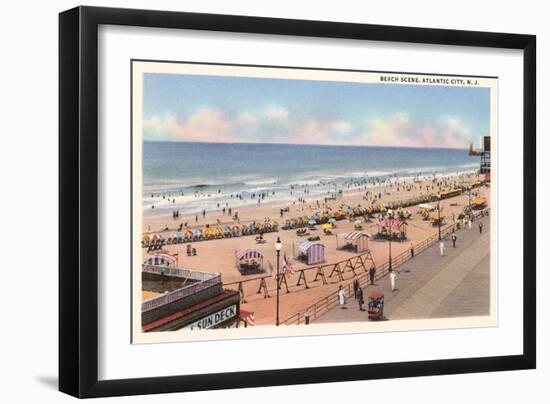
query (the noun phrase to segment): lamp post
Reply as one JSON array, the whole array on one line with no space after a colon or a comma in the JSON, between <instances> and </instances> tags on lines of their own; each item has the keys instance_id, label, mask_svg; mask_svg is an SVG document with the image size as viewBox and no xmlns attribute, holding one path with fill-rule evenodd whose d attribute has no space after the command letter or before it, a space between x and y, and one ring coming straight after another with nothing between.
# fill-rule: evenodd
<instances>
[{"instance_id":1,"label":"lamp post","mask_svg":"<svg viewBox=\"0 0 550 404\"><path fill-rule=\"evenodd\" d=\"M441 239L441 214L440 216L441 208L440 204L441 200L441 194L438 194L438 237L440 241Z\"/></svg>"},{"instance_id":2,"label":"lamp post","mask_svg":"<svg viewBox=\"0 0 550 404\"><path fill-rule=\"evenodd\" d=\"M393 215L393 211L390 209L388 209L388 214L389 240L389 269L388 267L389 272L392 272L392 255L391 251L392 233Z\"/></svg>"},{"instance_id":3,"label":"lamp post","mask_svg":"<svg viewBox=\"0 0 550 404\"><path fill-rule=\"evenodd\" d=\"M276 280L277 285L276 288L276 326L279 326L279 299L280 271L280 252L282 248L282 244L279 237L277 237L277 239L275 243L276 257L277 257L276 270L277 271Z\"/></svg>"}]
</instances>

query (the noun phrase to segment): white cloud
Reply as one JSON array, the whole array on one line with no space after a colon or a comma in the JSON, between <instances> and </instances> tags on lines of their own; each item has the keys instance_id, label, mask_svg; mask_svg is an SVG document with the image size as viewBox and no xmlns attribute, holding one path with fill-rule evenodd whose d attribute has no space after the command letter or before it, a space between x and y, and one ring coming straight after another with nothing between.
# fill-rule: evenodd
<instances>
[{"instance_id":1,"label":"white cloud","mask_svg":"<svg viewBox=\"0 0 550 404\"><path fill-rule=\"evenodd\" d=\"M472 133L468 128L464 127L462 122L459 119L451 117L444 117L439 120L437 124L437 129L438 129L440 138L445 139L446 143L450 147L466 147L472 137Z\"/></svg>"},{"instance_id":2,"label":"white cloud","mask_svg":"<svg viewBox=\"0 0 550 404\"><path fill-rule=\"evenodd\" d=\"M143 127L146 139L151 140L161 139L166 140L195 141L206 141L215 142L234 141L232 134L234 123L226 117L221 110L208 106L201 106L187 118L178 120L173 114L166 114L162 116L153 116L143 120Z\"/></svg>"},{"instance_id":3,"label":"white cloud","mask_svg":"<svg viewBox=\"0 0 550 404\"><path fill-rule=\"evenodd\" d=\"M353 128L353 126L350 122L341 120L337 120L339 121L333 121L328 123L328 127L331 132L335 132L339 134L347 134L351 132Z\"/></svg>"},{"instance_id":4,"label":"white cloud","mask_svg":"<svg viewBox=\"0 0 550 404\"><path fill-rule=\"evenodd\" d=\"M318 119L310 119L296 124L293 129L290 137L287 143L306 144L349 144L349 138L344 136L352 133L353 125L349 122L341 120L337 121L325 121Z\"/></svg>"},{"instance_id":5,"label":"white cloud","mask_svg":"<svg viewBox=\"0 0 550 404\"><path fill-rule=\"evenodd\" d=\"M239 125L243 127L249 128L252 127L257 127L259 121L255 114L252 113L248 111L242 111L237 115L236 120Z\"/></svg>"},{"instance_id":6,"label":"white cloud","mask_svg":"<svg viewBox=\"0 0 550 404\"><path fill-rule=\"evenodd\" d=\"M202 106L184 118L178 118L175 114L156 115L143 120L144 137L148 140L198 141L215 142L261 142L307 144L344 144L419 147L466 147L472 136L470 131L459 118L448 116L433 122L424 122L416 120L408 113L402 112L385 117L372 118L368 122L365 130L358 129L349 121L340 119L328 120L322 117L302 118L293 118L286 107L276 104L270 104L254 110L239 111L230 116L219 109L211 106Z\"/></svg>"},{"instance_id":7,"label":"white cloud","mask_svg":"<svg viewBox=\"0 0 550 404\"><path fill-rule=\"evenodd\" d=\"M448 117L442 118L434 123L421 122L414 119L407 113L397 113L387 118L374 118L369 121L368 128L361 138L363 144L385 146L424 147L450 147L455 148L466 147L471 135L470 130L457 118Z\"/></svg>"},{"instance_id":8,"label":"white cloud","mask_svg":"<svg viewBox=\"0 0 550 404\"><path fill-rule=\"evenodd\" d=\"M289 116L289 111L283 106L275 104L271 104L263 109L262 113L264 117L271 120L282 121L287 120Z\"/></svg>"}]
</instances>

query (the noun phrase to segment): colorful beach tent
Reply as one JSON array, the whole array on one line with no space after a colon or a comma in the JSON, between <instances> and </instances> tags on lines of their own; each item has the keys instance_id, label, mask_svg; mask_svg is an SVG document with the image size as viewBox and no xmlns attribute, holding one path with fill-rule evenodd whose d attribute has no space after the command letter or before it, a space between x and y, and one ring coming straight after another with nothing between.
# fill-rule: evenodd
<instances>
[{"instance_id":1,"label":"colorful beach tent","mask_svg":"<svg viewBox=\"0 0 550 404\"><path fill-rule=\"evenodd\" d=\"M325 246L321 243L317 241L304 241L297 243L298 255L296 258L303 260L308 265L313 265L321 263L325 261Z\"/></svg>"},{"instance_id":2,"label":"colorful beach tent","mask_svg":"<svg viewBox=\"0 0 550 404\"><path fill-rule=\"evenodd\" d=\"M477 208L485 206L487 201L485 197L479 197L477 198L476 198L471 201L471 205L473 208Z\"/></svg>"},{"instance_id":3,"label":"colorful beach tent","mask_svg":"<svg viewBox=\"0 0 550 404\"><path fill-rule=\"evenodd\" d=\"M252 249L244 249L246 250L237 251L236 254L237 259L242 260L256 259L260 259L264 257L263 256L259 251Z\"/></svg>"},{"instance_id":4,"label":"colorful beach tent","mask_svg":"<svg viewBox=\"0 0 550 404\"><path fill-rule=\"evenodd\" d=\"M157 252L148 256L147 256L143 263L146 265L150 265L169 266L175 263L176 261L176 256L173 255L166 252Z\"/></svg>"},{"instance_id":5,"label":"colorful beach tent","mask_svg":"<svg viewBox=\"0 0 550 404\"><path fill-rule=\"evenodd\" d=\"M243 275L258 273L263 271L263 254L256 250L252 249L246 249L244 250L236 251L235 254L236 266L239 271Z\"/></svg>"},{"instance_id":6,"label":"colorful beach tent","mask_svg":"<svg viewBox=\"0 0 550 404\"><path fill-rule=\"evenodd\" d=\"M343 239L343 244L342 248L350 246L354 248L357 253L363 252L368 250L368 239L370 236L365 232L355 231L350 232L338 234L338 238Z\"/></svg>"}]
</instances>

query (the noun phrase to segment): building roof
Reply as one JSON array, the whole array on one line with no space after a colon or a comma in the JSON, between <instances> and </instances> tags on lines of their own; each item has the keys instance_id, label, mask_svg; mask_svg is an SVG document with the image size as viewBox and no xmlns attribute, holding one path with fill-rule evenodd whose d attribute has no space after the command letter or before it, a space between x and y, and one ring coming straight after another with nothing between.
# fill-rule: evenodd
<instances>
[{"instance_id":1,"label":"building roof","mask_svg":"<svg viewBox=\"0 0 550 404\"><path fill-rule=\"evenodd\" d=\"M222 293L209 299L203 301L184 310L176 312L164 317L154 321L148 324L142 325L142 329L144 332L153 330L183 317L197 311L214 304L227 298L231 296L240 293L235 291L229 290L224 290Z\"/></svg>"}]
</instances>

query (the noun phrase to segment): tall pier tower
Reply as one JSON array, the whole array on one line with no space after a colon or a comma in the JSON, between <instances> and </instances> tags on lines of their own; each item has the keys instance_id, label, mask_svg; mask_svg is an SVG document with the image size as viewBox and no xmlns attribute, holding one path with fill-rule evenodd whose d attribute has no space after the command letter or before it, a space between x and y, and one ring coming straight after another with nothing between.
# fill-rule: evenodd
<instances>
[{"instance_id":1,"label":"tall pier tower","mask_svg":"<svg viewBox=\"0 0 550 404\"><path fill-rule=\"evenodd\" d=\"M491 173L491 140L490 136L484 136L482 139L482 150L480 154L481 157L480 162L480 173Z\"/></svg>"}]
</instances>

